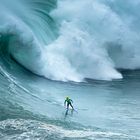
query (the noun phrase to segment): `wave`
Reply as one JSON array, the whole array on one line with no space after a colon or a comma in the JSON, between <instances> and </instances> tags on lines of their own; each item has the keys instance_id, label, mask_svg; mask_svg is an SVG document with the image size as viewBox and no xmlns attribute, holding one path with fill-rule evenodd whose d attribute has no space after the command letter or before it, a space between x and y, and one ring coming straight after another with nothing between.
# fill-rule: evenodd
<instances>
[{"instance_id":1,"label":"wave","mask_svg":"<svg viewBox=\"0 0 140 140\"><path fill-rule=\"evenodd\" d=\"M7 50L6 54L9 54L19 63L26 68L34 73L53 80L68 81L73 81L80 82L87 78L103 80L110 80L123 78L122 74L117 69L121 68L124 69L140 69L139 57L140 50L139 47L140 41L139 34L140 36L139 22L138 20L140 15L138 11L140 6L140 0L132 1L129 0L125 3L120 0L107 1L103 0L89 0L83 1L77 0L73 1L69 0L40 0L30 1L14 0L10 4L8 0L1 0L0 8L2 12L0 14L1 21L0 22L0 46L1 50Z\"/></svg>"},{"instance_id":2,"label":"wave","mask_svg":"<svg viewBox=\"0 0 140 140\"><path fill-rule=\"evenodd\" d=\"M137 138L133 136L126 135L126 134L110 132L106 131L101 131L92 129L88 129L80 127L77 129L72 130L67 128L63 128L63 127L52 124L39 122L39 121L32 120L16 119L8 119L4 121L2 121L0 122L0 126L1 130L0 137L4 139L12 139L16 138L21 139L39 139L37 138L44 139L48 139L48 138L56 140L59 139L75 139L80 140L85 139L89 140L96 139L112 139L116 140L119 139L123 140L132 139L136 140ZM10 134L9 136L9 132L12 132L11 136ZM36 129L37 128L39 129Z\"/></svg>"}]
</instances>

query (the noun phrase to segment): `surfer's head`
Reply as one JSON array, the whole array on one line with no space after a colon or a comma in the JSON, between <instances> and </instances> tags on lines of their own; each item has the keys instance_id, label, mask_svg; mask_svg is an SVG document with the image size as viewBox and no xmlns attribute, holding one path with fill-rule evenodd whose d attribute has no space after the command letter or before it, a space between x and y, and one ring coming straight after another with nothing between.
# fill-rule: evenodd
<instances>
[{"instance_id":1,"label":"surfer's head","mask_svg":"<svg viewBox=\"0 0 140 140\"><path fill-rule=\"evenodd\" d=\"M70 98L67 96L66 99L67 100Z\"/></svg>"}]
</instances>

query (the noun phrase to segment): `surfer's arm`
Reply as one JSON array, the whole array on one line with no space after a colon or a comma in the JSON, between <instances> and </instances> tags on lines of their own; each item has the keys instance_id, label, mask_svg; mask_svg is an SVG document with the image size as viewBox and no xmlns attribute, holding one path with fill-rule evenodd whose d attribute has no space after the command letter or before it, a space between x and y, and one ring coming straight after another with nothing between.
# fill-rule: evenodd
<instances>
[{"instance_id":1,"label":"surfer's arm","mask_svg":"<svg viewBox=\"0 0 140 140\"><path fill-rule=\"evenodd\" d=\"M73 104L73 100L71 99L70 100Z\"/></svg>"}]
</instances>

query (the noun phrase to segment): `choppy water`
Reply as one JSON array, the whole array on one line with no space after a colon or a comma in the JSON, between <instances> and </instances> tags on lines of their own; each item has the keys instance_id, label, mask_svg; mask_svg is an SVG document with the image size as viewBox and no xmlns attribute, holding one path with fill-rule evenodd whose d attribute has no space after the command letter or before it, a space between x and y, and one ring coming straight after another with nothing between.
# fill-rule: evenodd
<instances>
[{"instance_id":1,"label":"choppy water","mask_svg":"<svg viewBox=\"0 0 140 140\"><path fill-rule=\"evenodd\" d=\"M130 139L135 140L139 139L140 135L140 114L138 110L140 109L140 104L139 100L140 96L139 92L140 88L139 84L140 75L140 71L123 71L124 79L115 81L105 81L87 80L88 82L81 83L67 82L69 83L51 81L38 77L15 64L16 63L12 63L12 67L9 66L5 67L5 70L1 68L1 74L0 76L1 80L0 95L0 137L2 140L23 139L41 139L39 140L48 139L56 140L61 139L68 139L72 140L81 139L79 140L85 139L89 140L96 139L114 139L118 140L119 139L126 140ZM68 116L65 116L65 109L63 106L65 96L70 96L74 101L74 106L76 110L72 115L70 111Z\"/></svg>"},{"instance_id":2,"label":"choppy water","mask_svg":"<svg viewBox=\"0 0 140 140\"><path fill-rule=\"evenodd\" d=\"M139 16L140 0L124 2L120 0L107 1L101 0L77 0L73 1L69 0L27 0L13 0L11 4L8 0L1 0L0 7L0 75L0 140L92 140L140 140L140 75L139 46L140 42L139 35ZM67 116L63 104L66 96L73 98L75 111L69 111Z\"/></svg>"}]
</instances>

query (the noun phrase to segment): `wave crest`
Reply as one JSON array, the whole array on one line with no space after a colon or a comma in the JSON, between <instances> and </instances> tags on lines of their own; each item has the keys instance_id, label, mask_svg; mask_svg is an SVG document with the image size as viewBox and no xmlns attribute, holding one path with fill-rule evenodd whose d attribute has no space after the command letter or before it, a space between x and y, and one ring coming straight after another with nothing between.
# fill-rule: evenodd
<instances>
[{"instance_id":1,"label":"wave crest","mask_svg":"<svg viewBox=\"0 0 140 140\"><path fill-rule=\"evenodd\" d=\"M23 66L35 73L54 80L71 81L75 81L79 82L84 80L86 78L90 78L102 80L109 80L122 78L122 74L117 71L118 68L131 69L136 69L140 68L139 55L140 50L138 46L140 42L139 35L139 24L133 25L139 16L137 13L139 2L133 2L129 0L123 5L120 0L108 1L101 0L101 1L96 0L94 1L90 0L84 1L76 0L72 2L69 0L64 1L62 0L47 0L25 1L19 0L21 1L14 0L12 4L8 4L8 0L2 0L2 4L0 6L2 12L0 15L1 20L0 23L0 35L1 47L4 39L8 41L8 49L13 57ZM131 11L127 12L127 6L131 7ZM119 8L121 3L123 6L123 10Z\"/></svg>"}]
</instances>

